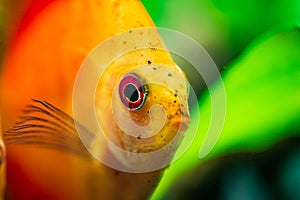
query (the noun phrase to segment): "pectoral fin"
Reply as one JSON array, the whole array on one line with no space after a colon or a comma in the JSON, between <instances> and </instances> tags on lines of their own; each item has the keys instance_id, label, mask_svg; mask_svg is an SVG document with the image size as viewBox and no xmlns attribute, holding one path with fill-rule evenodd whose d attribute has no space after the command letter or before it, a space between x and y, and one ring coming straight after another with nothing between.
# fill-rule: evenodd
<instances>
[{"instance_id":1,"label":"pectoral fin","mask_svg":"<svg viewBox=\"0 0 300 200\"><path fill-rule=\"evenodd\" d=\"M91 158L91 156L84 145L83 145L77 132L77 128L86 131L86 135L92 143L94 137L92 133L83 126L76 122L76 128L75 126L75 121L72 117L67 114L46 101L36 100L34 99L32 103L25 108L19 122L16 122L14 126L10 129L5 132L4 137L7 144L16 144L37 145L46 148L51 148L59 151L63 151L78 155L87 158Z\"/></svg>"}]
</instances>

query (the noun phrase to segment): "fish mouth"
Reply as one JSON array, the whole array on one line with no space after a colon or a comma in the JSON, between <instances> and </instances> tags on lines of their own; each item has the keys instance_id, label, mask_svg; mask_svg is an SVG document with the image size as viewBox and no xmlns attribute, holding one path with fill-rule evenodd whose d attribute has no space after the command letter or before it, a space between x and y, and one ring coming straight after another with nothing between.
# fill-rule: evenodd
<instances>
[{"instance_id":1,"label":"fish mouth","mask_svg":"<svg viewBox=\"0 0 300 200\"><path fill-rule=\"evenodd\" d=\"M185 116L182 116L174 120L173 124L172 122L173 127L177 128L179 131L184 132L189 128L189 124L191 123L191 119L189 117Z\"/></svg>"}]
</instances>

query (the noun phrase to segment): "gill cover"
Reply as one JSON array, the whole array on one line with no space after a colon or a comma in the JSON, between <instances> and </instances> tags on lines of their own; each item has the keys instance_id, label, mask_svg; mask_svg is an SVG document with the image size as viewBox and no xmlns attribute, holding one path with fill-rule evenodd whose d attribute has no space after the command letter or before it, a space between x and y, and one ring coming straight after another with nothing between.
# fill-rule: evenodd
<instances>
[{"instance_id":1,"label":"gill cover","mask_svg":"<svg viewBox=\"0 0 300 200\"><path fill-rule=\"evenodd\" d=\"M144 28L142 29L133 29L112 37L102 43L93 50L84 61L77 76L73 93L73 109L74 117L82 124L95 134L96 141L103 141L116 159L111 158L100 152L95 144L92 148L86 140L85 134L78 131L83 142L93 156L103 163L118 170L130 172L148 172L166 167L170 162L181 140L189 122L189 114L187 100L188 83L184 74L175 64L160 37L156 28Z\"/></svg>"}]
</instances>

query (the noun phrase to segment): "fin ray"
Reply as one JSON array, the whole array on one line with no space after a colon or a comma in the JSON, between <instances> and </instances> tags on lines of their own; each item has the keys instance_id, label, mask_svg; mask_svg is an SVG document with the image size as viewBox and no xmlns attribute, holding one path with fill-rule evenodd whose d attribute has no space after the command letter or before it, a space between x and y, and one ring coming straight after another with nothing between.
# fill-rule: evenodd
<instances>
[{"instance_id":1,"label":"fin ray","mask_svg":"<svg viewBox=\"0 0 300 200\"><path fill-rule=\"evenodd\" d=\"M48 102L35 99L33 99L31 104L27 106L20 117L20 121L16 122L14 126L5 132L4 137L7 144L20 144L33 145L40 146L46 148L50 148L75 154L87 158L91 158L90 154L82 143L77 132L75 125L75 120L70 116ZM76 122L77 127L84 130L91 143L94 139L94 135L83 126Z\"/></svg>"}]
</instances>

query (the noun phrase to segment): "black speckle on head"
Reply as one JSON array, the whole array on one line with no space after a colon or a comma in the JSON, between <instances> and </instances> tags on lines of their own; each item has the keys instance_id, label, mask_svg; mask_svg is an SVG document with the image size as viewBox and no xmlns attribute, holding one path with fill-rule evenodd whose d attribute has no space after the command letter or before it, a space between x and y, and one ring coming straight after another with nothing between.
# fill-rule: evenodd
<instances>
[{"instance_id":1,"label":"black speckle on head","mask_svg":"<svg viewBox=\"0 0 300 200\"><path fill-rule=\"evenodd\" d=\"M146 62L149 64L153 63L149 60Z\"/></svg>"},{"instance_id":2,"label":"black speckle on head","mask_svg":"<svg viewBox=\"0 0 300 200\"><path fill-rule=\"evenodd\" d=\"M123 41L124 46L127 42L128 41Z\"/></svg>"},{"instance_id":3,"label":"black speckle on head","mask_svg":"<svg viewBox=\"0 0 300 200\"><path fill-rule=\"evenodd\" d=\"M140 134L137 138L137 139L141 139L141 135Z\"/></svg>"},{"instance_id":4,"label":"black speckle on head","mask_svg":"<svg viewBox=\"0 0 300 200\"><path fill-rule=\"evenodd\" d=\"M160 136L163 137L163 135Z\"/></svg>"},{"instance_id":5,"label":"black speckle on head","mask_svg":"<svg viewBox=\"0 0 300 200\"><path fill-rule=\"evenodd\" d=\"M143 27L144 26L143 23L142 23L138 20L137 19L136 23L138 26Z\"/></svg>"},{"instance_id":6,"label":"black speckle on head","mask_svg":"<svg viewBox=\"0 0 300 200\"><path fill-rule=\"evenodd\" d=\"M121 173L117 170L115 170L115 175L119 175Z\"/></svg>"},{"instance_id":7,"label":"black speckle on head","mask_svg":"<svg viewBox=\"0 0 300 200\"><path fill-rule=\"evenodd\" d=\"M174 100L173 103L176 103L178 101Z\"/></svg>"},{"instance_id":8,"label":"black speckle on head","mask_svg":"<svg viewBox=\"0 0 300 200\"><path fill-rule=\"evenodd\" d=\"M156 99L156 96L154 96L154 99Z\"/></svg>"},{"instance_id":9,"label":"black speckle on head","mask_svg":"<svg viewBox=\"0 0 300 200\"><path fill-rule=\"evenodd\" d=\"M143 57L143 54L141 54L141 57Z\"/></svg>"},{"instance_id":10,"label":"black speckle on head","mask_svg":"<svg viewBox=\"0 0 300 200\"><path fill-rule=\"evenodd\" d=\"M129 30L129 33L132 33L132 30Z\"/></svg>"},{"instance_id":11,"label":"black speckle on head","mask_svg":"<svg viewBox=\"0 0 300 200\"><path fill-rule=\"evenodd\" d=\"M157 68L155 67L153 67L153 70L157 70Z\"/></svg>"},{"instance_id":12,"label":"black speckle on head","mask_svg":"<svg viewBox=\"0 0 300 200\"><path fill-rule=\"evenodd\" d=\"M173 75L170 73L168 73L168 76L171 77Z\"/></svg>"},{"instance_id":13,"label":"black speckle on head","mask_svg":"<svg viewBox=\"0 0 300 200\"><path fill-rule=\"evenodd\" d=\"M149 115L149 110L147 112Z\"/></svg>"},{"instance_id":14,"label":"black speckle on head","mask_svg":"<svg viewBox=\"0 0 300 200\"><path fill-rule=\"evenodd\" d=\"M174 97L177 97L179 95L176 93L175 92Z\"/></svg>"}]
</instances>

